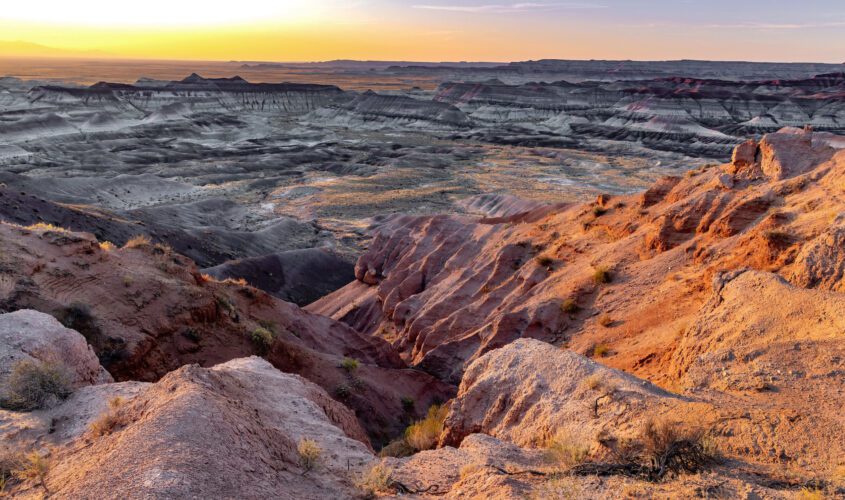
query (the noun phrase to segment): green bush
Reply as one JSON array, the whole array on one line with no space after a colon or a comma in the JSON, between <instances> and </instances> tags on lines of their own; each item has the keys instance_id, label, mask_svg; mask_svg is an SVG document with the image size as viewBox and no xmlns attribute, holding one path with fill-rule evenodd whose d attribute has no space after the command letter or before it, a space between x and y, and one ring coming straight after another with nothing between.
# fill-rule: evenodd
<instances>
[{"instance_id":1,"label":"green bush","mask_svg":"<svg viewBox=\"0 0 845 500\"><path fill-rule=\"evenodd\" d=\"M252 332L251 339L256 349L263 354L267 353L272 345L275 337L272 332L262 327L258 327Z\"/></svg>"},{"instance_id":2,"label":"green bush","mask_svg":"<svg viewBox=\"0 0 845 500\"><path fill-rule=\"evenodd\" d=\"M44 407L67 397L72 393L72 389L67 370L64 366L56 363L43 363L30 360L21 360L14 365L8 380L6 393L1 402L4 408L22 411L29 411Z\"/></svg>"},{"instance_id":3,"label":"green bush","mask_svg":"<svg viewBox=\"0 0 845 500\"><path fill-rule=\"evenodd\" d=\"M340 367L347 371L347 372L351 373L357 370L359 366L359 362L353 358L346 357L340 362Z\"/></svg>"}]
</instances>

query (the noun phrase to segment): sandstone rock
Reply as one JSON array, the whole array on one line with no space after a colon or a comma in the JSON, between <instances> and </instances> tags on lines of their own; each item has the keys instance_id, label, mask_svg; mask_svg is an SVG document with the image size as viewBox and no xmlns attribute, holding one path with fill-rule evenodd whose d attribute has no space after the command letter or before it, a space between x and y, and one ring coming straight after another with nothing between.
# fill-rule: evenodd
<instances>
[{"instance_id":1,"label":"sandstone rock","mask_svg":"<svg viewBox=\"0 0 845 500\"><path fill-rule=\"evenodd\" d=\"M797 134L793 133L779 133L766 135L759 145L761 161L761 168L764 174L774 180L781 180L803 174L816 165L833 155L835 149L823 144L813 145L812 138L812 132L802 132Z\"/></svg>"},{"instance_id":2,"label":"sandstone rock","mask_svg":"<svg viewBox=\"0 0 845 500\"><path fill-rule=\"evenodd\" d=\"M752 166L756 161L756 157L758 150L758 144L756 140L749 140L737 146L733 150L730 173L735 173L742 169Z\"/></svg>"},{"instance_id":3,"label":"sandstone rock","mask_svg":"<svg viewBox=\"0 0 845 500\"><path fill-rule=\"evenodd\" d=\"M818 236L804 245L796 259L796 263L789 277L789 281L796 285L806 288L816 288L841 292L845 290L845 228L839 220L836 225L828 228Z\"/></svg>"},{"instance_id":4,"label":"sandstone rock","mask_svg":"<svg viewBox=\"0 0 845 500\"><path fill-rule=\"evenodd\" d=\"M34 360L62 365L67 371L72 385L76 388L88 385L111 382L112 378L101 365L93 350L82 335L63 326L53 317L36 311L28 310L21 310L11 313L0 315L0 386L2 386L16 363L25 360Z\"/></svg>"},{"instance_id":5,"label":"sandstone rock","mask_svg":"<svg viewBox=\"0 0 845 500\"><path fill-rule=\"evenodd\" d=\"M587 442L611 420L615 431L621 434L658 411L682 406L683 399L623 372L606 367L573 352L560 349L538 340L522 339L488 353L472 363L465 373L457 396L451 405L441 443L455 446L472 433L483 433L524 446L539 445L562 429L583 434Z\"/></svg>"},{"instance_id":6,"label":"sandstone rock","mask_svg":"<svg viewBox=\"0 0 845 500\"><path fill-rule=\"evenodd\" d=\"M358 470L373 458L372 453L360 439L367 439L353 413L329 397L322 389L298 376L281 373L264 360L253 358L235 360L208 369L187 365L151 385L118 409L127 425L101 437L91 436L89 446L79 447L76 441L54 453L46 484L52 495L67 498L287 498L320 499L328 497L349 498L356 493L346 471ZM313 439L321 450L316 468L305 475L300 464L297 446L301 439Z\"/></svg>"}]
</instances>

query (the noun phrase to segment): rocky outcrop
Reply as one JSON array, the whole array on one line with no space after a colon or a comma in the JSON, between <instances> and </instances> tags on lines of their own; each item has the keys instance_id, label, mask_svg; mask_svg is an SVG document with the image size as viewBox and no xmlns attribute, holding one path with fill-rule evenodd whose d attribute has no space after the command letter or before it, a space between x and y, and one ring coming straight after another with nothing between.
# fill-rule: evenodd
<instances>
[{"instance_id":1,"label":"rocky outcrop","mask_svg":"<svg viewBox=\"0 0 845 500\"><path fill-rule=\"evenodd\" d=\"M89 385L111 382L113 378L102 367L92 348L88 345L84 337L77 332L64 327L53 316L30 310L22 310L0 315L0 387L4 386L7 378L18 362L31 361L59 366L68 377L68 381L74 389Z\"/></svg>"},{"instance_id":2,"label":"rocky outcrop","mask_svg":"<svg viewBox=\"0 0 845 500\"><path fill-rule=\"evenodd\" d=\"M346 472L351 468L358 470L373 458L364 433L351 411L331 399L322 389L298 376L281 373L263 360L254 357L234 360L208 369L193 365L181 368L154 384L147 384L115 409L117 424L101 436L90 431L61 443L54 449L44 487L54 496L80 498L118 496L127 498L226 497L257 498L262 496L318 499L327 496L350 497L356 492ZM299 443L306 439L314 442L319 450L314 469L305 475L298 450ZM40 495L41 487L28 483L13 484L15 497L28 498ZM72 415L78 406L65 409Z\"/></svg>"},{"instance_id":3,"label":"rocky outcrop","mask_svg":"<svg viewBox=\"0 0 845 500\"><path fill-rule=\"evenodd\" d=\"M451 404L442 440L443 444L456 445L472 433L482 433L523 446L540 446L563 429L578 434L588 441L613 422L615 432L622 435L641 426L644 421L657 414L678 411L684 400L623 372L606 367L571 351L567 351L537 340L520 339L475 360L466 371L457 395Z\"/></svg>"},{"instance_id":4,"label":"rocky outcrop","mask_svg":"<svg viewBox=\"0 0 845 500\"><path fill-rule=\"evenodd\" d=\"M252 354L263 354L281 370L305 376L357 411L375 443L385 443L403 431L410 418L421 416L432 402L445 400L453 394L455 388L406 365L386 341L361 333L328 318L307 313L294 305L237 281L221 282L203 277L193 262L165 247L141 240L121 249L102 245L90 235L47 226L24 227L0 223L0 310L34 309L54 316L83 335L105 367L118 380L154 381L187 363L209 366ZM361 364L353 374L340 367L342 359L354 358ZM406 397L415 399L415 407L408 412L401 400Z\"/></svg>"}]
</instances>

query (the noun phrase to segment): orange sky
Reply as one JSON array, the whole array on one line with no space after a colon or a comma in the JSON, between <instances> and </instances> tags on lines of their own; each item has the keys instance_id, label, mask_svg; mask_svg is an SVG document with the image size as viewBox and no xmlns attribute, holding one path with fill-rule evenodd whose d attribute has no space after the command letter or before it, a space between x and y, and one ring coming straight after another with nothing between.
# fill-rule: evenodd
<instances>
[{"instance_id":1,"label":"orange sky","mask_svg":"<svg viewBox=\"0 0 845 500\"><path fill-rule=\"evenodd\" d=\"M682 58L844 62L845 58L845 2L834 0L805 0L798 9L795 2L776 0L727 1L621 0L570 2L545 1L513 3L478 0L272 0L146 0L127 9L125 3L108 0L43 0L36 2L16 1L0 8L0 55L31 55L23 45L2 42L22 41L59 49L69 56L89 51L113 57L212 60L304 61L338 59L507 61L543 58L672 59Z\"/></svg>"}]
</instances>

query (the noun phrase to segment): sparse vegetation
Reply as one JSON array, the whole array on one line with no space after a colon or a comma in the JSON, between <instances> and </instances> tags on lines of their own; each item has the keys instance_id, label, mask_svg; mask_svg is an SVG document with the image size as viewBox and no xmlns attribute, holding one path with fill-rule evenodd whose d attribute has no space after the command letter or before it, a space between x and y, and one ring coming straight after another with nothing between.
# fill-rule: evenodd
<instances>
[{"instance_id":1,"label":"sparse vegetation","mask_svg":"<svg viewBox=\"0 0 845 500\"><path fill-rule=\"evenodd\" d=\"M127 248L129 249L142 247L150 245L151 241L149 237L145 235L136 235L130 239L126 242L123 248Z\"/></svg>"},{"instance_id":2,"label":"sparse vegetation","mask_svg":"<svg viewBox=\"0 0 845 500\"><path fill-rule=\"evenodd\" d=\"M116 250L116 246L112 243L108 241L102 241L104 242L99 242L99 248L104 251L109 252Z\"/></svg>"},{"instance_id":3,"label":"sparse vegetation","mask_svg":"<svg viewBox=\"0 0 845 500\"><path fill-rule=\"evenodd\" d=\"M590 390L597 390L605 386L605 382L603 377L600 373L596 372L585 378L582 383L584 387Z\"/></svg>"},{"instance_id":4,"label":"sparse vegetation","mask_svg":"<svg viewBox=\"0 0 845 500\"><path fill-rule=\"evenodd\" d=\"M364 472L356 482L356 486L364 491L368 495L372 496L379 492L387 492L391 490L390 486L392 473L392 469L382 460L375 464Z\"/></svg>"},{"instance_id":5,"label":"sparse vegetation","mask_svg":"<svg viewBox=\"0 0 845 500\"><path fill-rule=\"evenodd\" d=\"M608 210L605 208L601 206L597 206L593 207L592 212L595 217L599 217L606 214Z\"/></svg>"},{"instance_id":6,"label":"sparse vegetation","mask_svg":"<svg viewBox=\"0 0 845 500\"><path fill-rule=\"evenodd\" d=\"M547 480L534 487L529 498L532 500L580 500L589 497L584 494L583 489L576 478L570 475L562 474L555 474L550 476Z\"/></svg>"},{"instance_id":7,"label":"sparse vegetation","mask_svg":"<svg viewBox=\"0 0 845 500\"><path fill-rule=\"evenodd\" d=\"M408 396L403 396L401 399L401 404L403 408L404 411L409 412L413 411L415 407L415 400L412 398Z\"/></svg>"},{"instance_id":8,"label":"sparse vegetation","mask_svg":"<svg viewBox=\"0 0 845 500\"><path fill-rule=\"evenodd\" d=\"M14 477L23 481L30 480L34 481L42 487L45 487L45 480L49 467L49 461L37 451L32 451L21 458L13 472Z\"/></svg>"},{"instance_id":9,"label":"sparse vegetation","mask_svg":"<svg viewBox=\"0 0 845 500\"><path fill-rule=\"evenodd\" d=\"M40 231L44 232L48 231L59 232L68 232L67 230L61 227L55 226L55 225L43 222L39 222L26 227L25 229L36 231Z\"/></svg>"},{"instance_id":10,"label":"sparse vegetation","mask_svg":"<svg viewBox=\"0 0 845 500\"><path fill-rule=\"evenodd\" d=\"M614 322L612 318L609 314L601 314L603 315L599 316L598 321L599 325L606 328L611 326Z\"/></svg>"},{"instance_id":11,"label":"sparse vegetation","mask_svg":"<svg viewBox=\"0 0 845 500\"><path fill-rule=\"evenodd\" d=\"M7 382L7 390L0 405L9 409L23 411L29 411L49 406L69 396L72 392L67 369L59 363L43 362L28 360L19 360L13 367Z\"/></svg>"},{"instance_id":12,"label":"sparse vegetation","mask_svg":"<svg viewBox=\"0 0 845 500\"><path fill-rule=\"evenodd\" d=\"M409 445L418 451L428 450L436 447L439 437L443 430L445 420L449 410L445 406L434 405L429 408L427 415L424 419L413 424L406 429L405 437Z\"/></svg>"},{"instance_id":13,"label":"sparse vegetation","mask_svg":"<svg viewBox=\"0 0 845 500\"><path fill-rule=\"evenodd\" d=\"M572 314L576 313L579 309L579 307L576 300L572 298L566 298L561 304L561 310L568 314Z\"/></svg>"},{"instance_id":14,"label":"sparse vegetation","mask_svg":"<svg viewBox=\"0 0 845 500\"><path fill-rule=\"evenodd\" d=\"M648 420L644 426L642 433L642 443L645 456L650 463L652 471L661 478L668 473L695 473L705 465L714 459L715 447L707 443L705 431L698 429L684 429L679 424L666 421Z\"/></svg>"},{"instance_id":15,"label":"sparse vegetation","mask_svg":"<svg viewBox=\"0 0 845 500\"><path fill-rule=\"evenodd\" d=\"M578 437L567 431L561 430L545 443L545 448L546 456L549 461L566 469L585 462L589 456L590 450L584 439Z\"/></svg>"},{"instance_id":16,"label":"sparse vegetation","mask_svg":"<svg viewBox=\"0 0 845 500\"><path fill-rule=\"evenodd\" d=\"M273 333L265 328L261 327L257 327L252 331L251 338L254 346L259 353L266 354L270 349L275 338Z\"/></svg>"},{"instance_id":17,"label":"sparse vegetation","mask_svg":"<svg viewBox=\"0 0 845 500\"><path fill-rule=\"evenodd\" d=\"M410 456L414 454L416 450L410 445L404 437L391 441L391 442L380 450L379 455L381 457L394 457L401 458Z\"/></svg>"},{"instance_id":18,"label":"sparse vegetation","mask_svg":"<svg viewBox=\"0 0 845 500\"><path fill-rule=\"evenodd\" d=\"M535 259L539 266L544 267L551 267L554 263L555 262L553 258L549 256L544 254L545 255L538 255Z\"/></svg>"},{"instance_id":19,"label":"sparse vegetation","mask_svg":"<svg viewBox=\"0 0 845 500\"><path fill-rule=\"evenodd\" d=\"M597 284L606 284L612 282L612 274L608 266L599 266L594 268L593 281Z\"/></svg>"},{"instance_id":20,"label":"sparse vegetation","mask_svg":"<svg viewBox=\"0 0 845 500\"><path fill-rule=\"evenodd\" d=\"M480 463L472 463L464 466L460 469L459 473L462 480L484 469L485 469L485 465Z\"/></svg>"},{"instance_id":21,"label":"sparse vegetation","mask_svg":"<svg viewBox=\"0 0 845 500\"><path fill-rule=\"evenodd\" d=\"M117 396L112 398L108 402L108 409L97 418L94 422L90 424L89 429L94 436L98 437L110 434L118 428L127 425L126 416L121 414L119 410L125 403L124 398Z\"/></svg>"},{"instance_id":22,"label":"sparse vegetation","mask_svg":"<svg viewBox=\"0 0 845 500\"><path fill-rule=\"evenodd\" d=\"M359 367L359 361L353 358L346 357L340 362L340 367L348 373L354 373Z\"/></svg>"},{"instance_id":23,"label":"sparse vegetation","mask_svg":"<svg viewBox=\"0 0 845 500\"><path fill-rule=\"evenodd\" d=\"M134 281L132 277L128 275L124 275L122 279L124 287L129 287L132 285Z\"/></svg>"},{"instance_id":24,"label":"sparse vegetation","mask_svg":"<svg viewBox=\"0 0 845 500\"><path fill-rule=\"evenodd\" d=\"M812 488L805 487L800 490L796 496L797 500L827 500L828 497L822 489Z\"/></svg>"},{"instance_id":25,"label":"sparse vegetation","mask_svg":"<svg viewBox=\"0 0 845 500\"><path fill-rule=\"evenodd\" d=\"M316 441L304 438L299 441L297 448L299 459L299 463L303 470L303 474L306 474L312 470L318 465L321 458L322 450Z\"/></svg>"},{"instance_id":26,"label":"sparse vegetation","mask_svg":"<svg viewBox=\"0 0 845 500\"><path fill-rule=\"evenodd\" d=\"M352 395L352 391L348 384L341 384L335 387L334 394L337 399L345 401Z\"/></svg>"},{"instance_id":27,"label":"sparse vegetation","mask_svg":"<svg viewBox=\"0 0 845 500\"><path fill-rule=\"evenodd\" d=\"M610 348L607 344L599 343L594 346L592 350L593 357L597 357L597 358L609 356L610 352Z\"/></svg>"}]
</instances>

